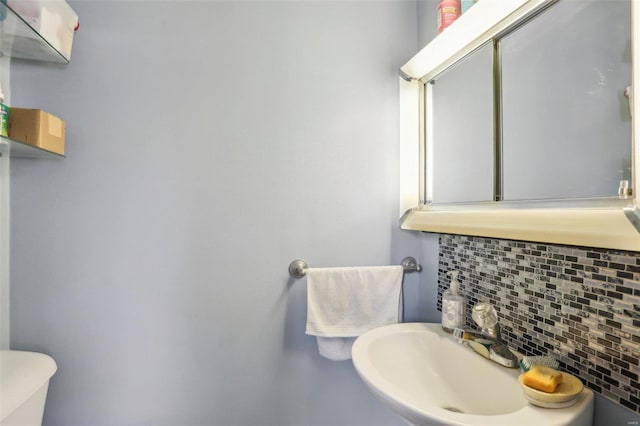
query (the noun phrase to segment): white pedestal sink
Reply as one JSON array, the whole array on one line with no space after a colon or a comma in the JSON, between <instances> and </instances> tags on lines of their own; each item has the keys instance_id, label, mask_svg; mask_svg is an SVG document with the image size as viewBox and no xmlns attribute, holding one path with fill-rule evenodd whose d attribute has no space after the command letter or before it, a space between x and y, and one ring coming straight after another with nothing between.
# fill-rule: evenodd
<instances>
[{"instance_id":1,"label":"white pedestal sink","mask_svg":"<svg viewBox=\"0 0 640 426\"><path fill-rule=\"evenodd\" d=\"M443 331L440 324L422 323L403 323L376 328L360 336L353 345L352 356L356 370L372 392L410 424L417 425L452 425L521 426L560 425L585 426L592 425L594 399L592 390L585 388L571 407L555 409L537 407L528 403L517 380L520 373L519 369L508 369L484 358L458 342L449 334Z\"/></svg>"}]
</instances>

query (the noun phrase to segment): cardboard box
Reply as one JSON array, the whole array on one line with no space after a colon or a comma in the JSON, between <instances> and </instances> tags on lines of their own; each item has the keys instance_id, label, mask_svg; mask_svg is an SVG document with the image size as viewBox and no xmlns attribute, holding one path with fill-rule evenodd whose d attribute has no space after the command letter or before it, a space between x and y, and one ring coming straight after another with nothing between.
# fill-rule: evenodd
<instances>
[{"instance_id":1,"label":"cardboard box","mask_svg":"<svg viewBox=\"0 0 640 426\"><path fill-rule=\"evenodd\" d=\"M65 122L59 118L40 109L28 109L11 107L9 117L9 127L8 132L10 138L47 150L64 155L65 145Z\"/></svg>"}]
</instances>

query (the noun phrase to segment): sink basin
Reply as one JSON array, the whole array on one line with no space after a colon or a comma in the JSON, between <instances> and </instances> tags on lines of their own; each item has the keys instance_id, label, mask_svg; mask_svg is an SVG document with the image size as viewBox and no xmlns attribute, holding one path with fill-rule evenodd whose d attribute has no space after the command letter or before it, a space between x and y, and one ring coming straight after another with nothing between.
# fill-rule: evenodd
<instances>
[{"instance_id":1,"label":"sink basin","mask_svg":"<svg viewBox=\"0 0 640 426\"><path fill-rule=\"evenodd\" d=\"M402 323L372 329L358 338L353 345L352 354L353 363L359 375L373 393L410 424L417 425L483 425L492 426L587 425L592 425L594 399L592 391L586 388L580 393L574 405L564 408L541 408L528 403L518 382L519 370L503 367L475 353L465 345L460 344L437 323Z\"/></svg>"}]
</instances>

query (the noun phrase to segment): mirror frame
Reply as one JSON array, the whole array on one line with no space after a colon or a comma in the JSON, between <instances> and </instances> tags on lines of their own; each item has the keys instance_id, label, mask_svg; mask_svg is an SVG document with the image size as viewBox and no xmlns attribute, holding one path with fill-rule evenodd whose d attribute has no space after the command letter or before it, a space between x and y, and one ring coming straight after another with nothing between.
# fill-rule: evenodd
<instances>
[{"instance_id":1,"label":"mirror frame","mask_svg":"<svg viewBox=\"0 0 640 426\"><path fill-rule=\"evenodd\" d=\"M404 65L400 69L399 85L400 101L400 223L402 229L442 233L470 235L580 246L640 251L640 200L637 196L640 186L640 127L634 110L632 116L632 196L625 199L607 198L595 199L538 200L510 202L505 201L440 205L431 204L430 172L432 137L428 124L432 119L429 106L431 93L426 83L450 66L496 36L559 0L481 0L471 8ZM640 71L638 60L640 50L640 0L630 0L632 9L632 99L640 99Z\"/></svg>"}]
</instances>

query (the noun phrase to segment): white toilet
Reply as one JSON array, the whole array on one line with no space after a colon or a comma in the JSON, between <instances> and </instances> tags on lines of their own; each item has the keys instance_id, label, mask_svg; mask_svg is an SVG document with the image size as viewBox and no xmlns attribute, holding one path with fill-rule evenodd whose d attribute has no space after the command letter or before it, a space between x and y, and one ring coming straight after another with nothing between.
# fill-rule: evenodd
<instances>
[{"instance_id":1,"label":"white toilet","mask_svg":"<svg viewBox=\"0 0 640 426\"><path fill-rule=\"evenodd\" d=\"M57 366L54 360L49 356L41 353L7 350L0 352L0 426L40 426L42 422L46 398L50 379L57 370Z\"/></svg>"}]
</instances>

